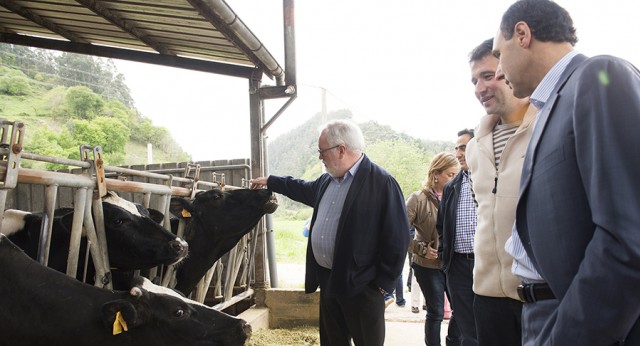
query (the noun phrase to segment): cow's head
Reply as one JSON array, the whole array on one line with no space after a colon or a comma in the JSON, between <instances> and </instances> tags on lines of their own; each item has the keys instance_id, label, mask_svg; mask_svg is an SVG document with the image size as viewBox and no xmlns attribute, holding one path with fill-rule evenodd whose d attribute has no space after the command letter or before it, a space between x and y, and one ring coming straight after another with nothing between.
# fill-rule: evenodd
<instances>
[{"instance_id":1,"label":"cow's head","mask_svg":"<svg viewBox=\"0 0 640 346\"><path fill-rule=\"evenodd\" d=\"M223 191L216 189L197 193L192 203L184 198L172 198L170 210L176 217L189 220L185 238L189 244L189 256L180 266L176 274L177 280L176 289L186 294L190 293L195 285L213 263L236 245L242 236L248 233L266 213L273 213L277 208L277 203L271 192L265 189L256 190L250 189L240 189Z\"/></svg>"},{"instance_id":2,"label":"cow's head","mask_svg":"<svg viewBox=\"0 0 640 346\"><path fill-rule=\"evenodd\" d=\"M155 210L145 208L140 205L122 199L113 192L109 192L102 200L106 235L109 252L110 263L112 267L125 270L150 268L159 265L175 264L184 258L188 252L188 244L161 226L163 215Z\"/></svg>"},{"instance_id":3,"label":"cow's head","mask_svg":"<svg viewBox=\"0 0 640 346\"><path fill-rule=\"evenodd\" d=\"M124 338L129 331L134 331L139 334L150 334L145 340L150 344L197 345L242 346L251 334L251 326L243 320L218 311L212 308L182 297L170 290L152 284L147 280L139 278L139 283L135 284L129 292L129 297L108 302L102 306L102 320L110 332L119 334L114 336L114 341L119 337ZM119 313L119 322L115 322ZM124 324L128 330L124 330Z\"/></svg>"}]
</instances>

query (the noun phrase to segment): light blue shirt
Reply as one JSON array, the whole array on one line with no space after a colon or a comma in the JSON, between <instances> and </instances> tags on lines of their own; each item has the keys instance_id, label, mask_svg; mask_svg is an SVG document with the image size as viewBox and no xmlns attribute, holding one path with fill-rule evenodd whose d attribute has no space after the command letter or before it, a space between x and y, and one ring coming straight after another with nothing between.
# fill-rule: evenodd
<instances>
[{"instance_id":1,"label":"light blue shirt","mask_svg":"<svg viewBox=\"0 0 640 346\"><path fill-rule=\"evenodd\" d=\"M321 266L330 269L332 268L333 259L337 229L346 197L353 181L355 175L364 156L363 154L358 161L347 171L341 181L337 178L332 178L318 206L317 214L311 234L311 242L313 253L317 263Z\"/></svg>"},{"instance_id":2,"label":"light blue shirt","mask_svg":"<svg viewBox=\"0 0 640 346\"><path fill-rule=\"evenodd\" d=\"M525 250L514 223L512 230L512 235L505 244L505 249L514 259L512 266L512 273L520 277L523 282L528 283L545 281L537 271ZM530 101L538 110L538 115L550 97L552 92L566 68L571 61L578 53L572 50L556 63L539 84L530 97ZM534 130L537 125L537 114L534 126Z\"/></svg>"}]
</instances>

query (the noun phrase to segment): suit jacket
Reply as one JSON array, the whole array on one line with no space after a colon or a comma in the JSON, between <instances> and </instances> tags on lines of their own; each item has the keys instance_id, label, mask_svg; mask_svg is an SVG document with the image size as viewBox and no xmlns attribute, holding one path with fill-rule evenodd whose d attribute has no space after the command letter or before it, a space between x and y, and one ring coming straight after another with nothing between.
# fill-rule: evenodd
<instances>
[{"instance_id":1,"label":"suit jacket","mask_svg":"<svg viewBox=\"0 0 640 346\"><path fill-rule=\"evenodd\" d=\"M456 219L458 202L460 194L463 177L463 171L460 171L456 176L445 185L440 203L436 225L437 230L440 238L439 255L442 261L442 269L447 273L453 256L456 231Z\"/></svg>"},{"instance_id":2,"label":"suit jacket","mask_svg":"<svg viewBox=\"0 0 640 346\"><path fill-rule=\"evenodd\" d=\"M570 63L544 107L540 111L524 161L516 217L516 226L528 254L541 276L547 281L559 302L557 309L548 319L543 333L548 339L536 341L536 345L587 345L640 344L640 295L637 290L640 285L640 163L637 159L637 151L640 146L640 73L633 65L618 58L604 56L589 58L578 55Z\"/></svg>"},{"instance_id":3,"label":"suit jacket","mask_svg":"<svg viewBox=\"0 0 640 346\"><path fill-rule=\"evenodd\" d=\"M374 285L388 292L393 292L395 284L403 269L409 242L409 228L404 199L401 189L394 178L382 168L369 160L366 154L360 164L346 198L339 222L336 237L333 264L327 287L321 287L330 297L350 297L359 293L368 285ZM269 189L314 208L311 225L315 222L318 206L331 180L330 176L325 173L314 181L306 181L289 177L269 176L267 185ZM314 257L310 234L308 239L305 281L305 292L310 293L316 291L319 285L317 273L319 266Z\"/></svg>"}]
</instances>

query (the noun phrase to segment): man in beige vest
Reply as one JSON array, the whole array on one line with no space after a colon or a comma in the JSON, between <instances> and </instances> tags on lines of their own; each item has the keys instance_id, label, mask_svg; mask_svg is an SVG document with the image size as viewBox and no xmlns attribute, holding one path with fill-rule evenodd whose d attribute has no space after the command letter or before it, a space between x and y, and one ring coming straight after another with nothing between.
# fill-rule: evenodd
<instances>
[{"instance_id":1,"label":"man in beige vest","mask_svg":"<svg viewBox=\"0 0 640 346\"><path fill-rule=\"evenodd\" d=\"M475 261L473 287L475 293L474 310L479 345L504 345L509 346L521 344L521 316L522 304L516 292L519 281L511 272L512 258L504 249L505 243L510 236L515 217L523 159L531 134L533 121L535 117L535 109L529 106L529 98L519 99L515 97L498 65L500 61L491 54L493 39L488 39L470 53L471 80L475 87L475 95L487 112L476 128L476 136L467 145L467 162L477 205L478 221L474 242Z\"/></svg>"}]
</instances>

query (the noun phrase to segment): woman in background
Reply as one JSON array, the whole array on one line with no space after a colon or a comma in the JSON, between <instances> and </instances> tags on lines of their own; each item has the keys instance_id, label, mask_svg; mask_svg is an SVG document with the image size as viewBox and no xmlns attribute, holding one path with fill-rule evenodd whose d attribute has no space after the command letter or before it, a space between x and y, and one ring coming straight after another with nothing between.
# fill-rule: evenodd
<instances>
[{"instance_id":1,"label":"woman in background","mask_svg":"<svg viewBox=\"0 0 640 346\"><path fill-rule=\"evenodd\" d=\"M439 203L443 189L446 183L456 176L459 170L459 163L453 154L443 152L435 155L429 165L427 175L422 185L422 189L411 194L406 202L407 211L410 225L414 227L416 231L414 239L410 242L409 251L413 256L413 272L425 298L427 307L427 314L425 322L425 344L429 346L440 346L440 329L444 314L446 284L445 273L441 268L442 264L437 255L438 243L438 233L436 229L436 225ZM460 344L460 333L455 323L454 312L450 318L447 339L447 344Z\"/></svg>"}]
</instances>

